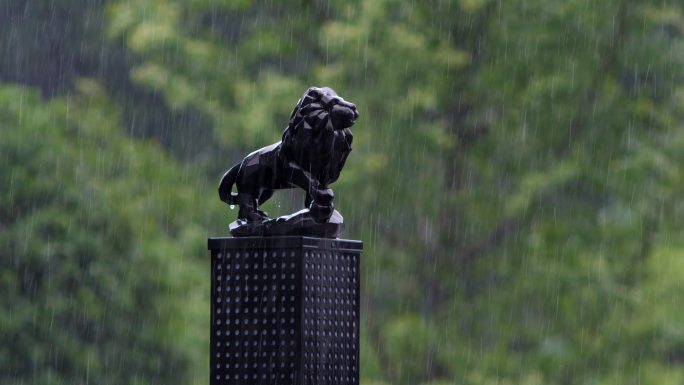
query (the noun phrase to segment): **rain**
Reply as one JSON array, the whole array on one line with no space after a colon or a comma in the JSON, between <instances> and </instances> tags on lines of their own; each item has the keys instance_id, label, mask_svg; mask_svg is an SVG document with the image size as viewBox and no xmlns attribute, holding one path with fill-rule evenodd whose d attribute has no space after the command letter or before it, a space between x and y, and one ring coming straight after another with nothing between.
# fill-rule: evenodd
<instances>
[{"instance_id":1,"label":"rain","mask_svg":"<svg viewBox=\"0 0 684 385\"><path fill-rule=\"evenodd\" d=\"M684 203L684 3L670 0L373 0L361 1L289 0L4 0L0 8L0 384L207 384L210 380L210 260L206 238L225 236L239 209L220 201L216 190L222 174L252 150L280 141L295 103L310 86L329 86L357 106L360 115L353 128L353 149L338 180L333 183L335 208L345 217L344 239L362 240L360 316L360 383L364 385L625 384L684 384ZM303 208L303 191L280 190L260 208L274 218Z\"/></svg>"}]
</instances>

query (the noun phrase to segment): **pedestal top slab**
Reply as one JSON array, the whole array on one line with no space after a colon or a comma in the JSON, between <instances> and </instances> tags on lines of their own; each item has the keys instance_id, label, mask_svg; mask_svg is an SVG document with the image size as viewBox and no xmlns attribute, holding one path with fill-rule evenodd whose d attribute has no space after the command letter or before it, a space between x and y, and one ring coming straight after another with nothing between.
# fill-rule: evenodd
<instances>
[{"instance_id":1,"label":"pedestal top slab","mask_svg":"<svg viewBox=\"0 0 684 385\"><path fill-rule=\"evenodd\" d=\"M267 237L241 237L237 238L225 237L212 237L208 238L208 249L212 250L219 249L227 250L244 249L269 249L292 248L328 249L339 250L350 250L357 251L362 250L363 246L362 241L356 240L323 238L300 236L269 236Z\"/></svg>"}]
</instances>

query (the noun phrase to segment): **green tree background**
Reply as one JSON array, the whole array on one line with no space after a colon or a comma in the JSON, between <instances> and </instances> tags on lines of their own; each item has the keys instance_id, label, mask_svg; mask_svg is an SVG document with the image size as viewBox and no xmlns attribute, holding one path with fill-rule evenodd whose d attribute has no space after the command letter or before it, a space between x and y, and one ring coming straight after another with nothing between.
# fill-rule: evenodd
<instances>
[{"instance_id":1,"label":"green tree background","mask_svg":"<svg viewBox=\"0 0 684 385\"><path fill-rule=\"evenodd\" d=\"M0 3L0 356L0 384L203 384L208 382L208 260L205 237L223 235L234 215L217 199L216 184L221 173L253 148L278 140L294 103L309 85L329 85L360 107L354 150L335 189L337 204L348 223L345 237L363 239L362 382L367 385L530 384L680 384L684 382L684 201L684 6L681 2L656 0L431 0L427 1L215 0L11 0ZM296 199L282 193L265 207L272 215L289 211Z\"/></svg>"}]
</instances>

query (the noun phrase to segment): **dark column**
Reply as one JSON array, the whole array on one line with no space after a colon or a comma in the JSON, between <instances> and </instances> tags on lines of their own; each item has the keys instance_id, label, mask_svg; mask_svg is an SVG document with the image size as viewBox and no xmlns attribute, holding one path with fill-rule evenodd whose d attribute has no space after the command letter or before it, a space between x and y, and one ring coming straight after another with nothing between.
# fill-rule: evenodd
<instances>
[{"instance_id":1,"label":"dark column","mask_svg":"<svg viewBox=\"0 0 684 385\"><path fill-rule=\"evenodd\" d=\"M361 241L289 236L278 237L210 238L208 244L211 251L211 384L250 385L359 385L359 298Z\"/></svg>"}]
</instances>

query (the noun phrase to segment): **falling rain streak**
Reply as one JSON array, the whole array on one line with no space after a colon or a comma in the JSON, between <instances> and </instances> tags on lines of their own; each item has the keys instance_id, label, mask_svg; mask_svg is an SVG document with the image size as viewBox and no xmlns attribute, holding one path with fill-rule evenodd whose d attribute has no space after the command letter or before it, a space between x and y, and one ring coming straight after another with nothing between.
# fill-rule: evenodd
<instances>
[{"instance_id":1,"label":"falling rain streak","mask_svg":"<svg viewBox=\"0 0 684 385\"><path fill-rule=\"evenodd\" d=\"M207 235L227 234L233 215L216 197L218 178L249 151L280 141L295 99L310 85L328 85L362 107L362 117L354 127L354 149L335 188L335 207L345 214L345 237L362 240L360 315L360 383L367 385L527 384L680 384L684 376L684 349L682 195L684 188L684 9L680 2L648 0L450 0L422 1L108 0L1 1L0 6L0 291L0 384L208 384L209 302ZM277 192L264 208L272 217L292 212L304 202L300 192Z\"/></svg>"}]
</instances>

